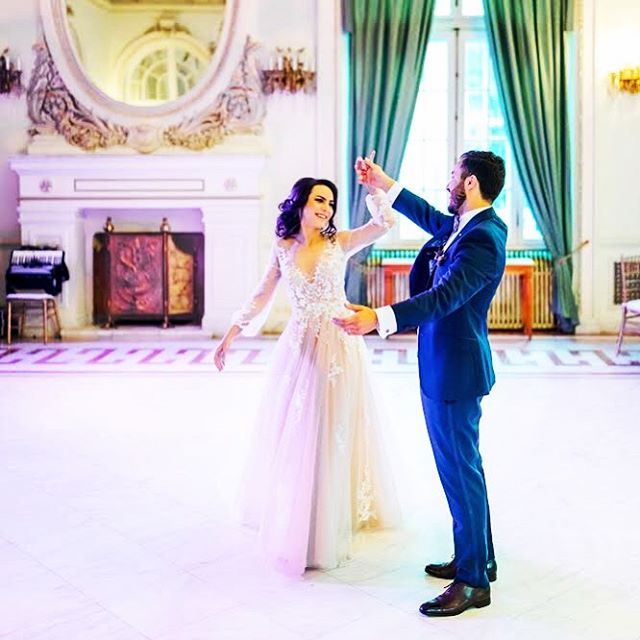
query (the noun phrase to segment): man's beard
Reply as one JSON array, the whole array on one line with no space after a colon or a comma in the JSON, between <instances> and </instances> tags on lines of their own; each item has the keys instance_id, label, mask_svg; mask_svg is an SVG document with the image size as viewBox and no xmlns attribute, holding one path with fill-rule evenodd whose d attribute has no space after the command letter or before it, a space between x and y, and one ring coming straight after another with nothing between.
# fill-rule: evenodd
<instances>
[{"instance_id":1,"label":"man's beard","mask_svg":"<svg viewBox=\"0 0 640 640\"><path fill-rule=\"evenodd\" d=\"M466 199L466 197L462 183L456 186L451 194L453 198L453 203L450 201L448 208L449 213L454 214L454 215L458 213L460 208Z\"/></svg>"}]
</instances>

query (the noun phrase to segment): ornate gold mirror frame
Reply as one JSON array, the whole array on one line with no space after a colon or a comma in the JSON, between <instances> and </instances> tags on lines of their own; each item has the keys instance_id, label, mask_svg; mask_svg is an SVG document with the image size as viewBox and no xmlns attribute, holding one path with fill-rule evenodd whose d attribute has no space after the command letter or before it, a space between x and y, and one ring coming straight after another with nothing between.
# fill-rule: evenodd
<instances>
[{"instance_id":1,"label":"ornate gold mirror frame","mask_svg":"<svg viewBox=\"0 0 640 640\"><path fill-rule=\"evenodd\" d=\"M39 0L45 42L36 45L36 58L27 93L28 111L33 125L30 131L32 142L43 136L62 136L68 144L86 151L92 151L114 147L129 147L141 153L151 153L163 147L179 147L196 151L210 148L221 142L226 136L237 133L256 133L260 131L265 111L265 99L261 86L258 44L246 37L239 26L242 22L240 0L228 0L223 30L211 64L198 83L190 92L174 101L159 106L147 107L132 106L110 98L91 82L77 61L67 26L64 0ZM245 10L248 0L242 0Z\"/></svg>"}]
</instances>

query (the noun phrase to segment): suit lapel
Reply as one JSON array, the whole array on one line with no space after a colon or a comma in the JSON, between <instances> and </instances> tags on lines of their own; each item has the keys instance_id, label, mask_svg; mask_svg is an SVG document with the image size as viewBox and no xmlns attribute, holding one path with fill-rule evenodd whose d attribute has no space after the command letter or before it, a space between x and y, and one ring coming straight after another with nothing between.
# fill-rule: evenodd
<instances>
[{"instance_id":1,"label":"suit lapel","mask_svg":"<svg viewBox=\"0 0 640 640\"><path fill-rule=\"evenodd\" d=\"M409 278L410 292L411 297L431 287L433 279L434 273L429 267L429 263L434 257L435 252L442 248L446 242L449 236L450 228L447 231L431 238L422 248L417 257L411 270ZM495 214L494 209L491 207L474 216L463 228L443 253L438 263L446 262L447 255L451 249L458 241L462 237L468 233L477 225L492 218Z\"/></svg>"},{"instance_id":2,"label":"suit lapel","mask_svg":"<svg viewBox=\"0 0 640 640\"><path fill-rule=\"evenodd\" d=\"M427 241L418 254L411 269L409 277L409 285L410 295L413 296L427 289L431 286L433 271L430 267L430 263L434 258L436 254L444 245L448 237L448 231L432 237L429 241Z\"/></svg>"}]
</instances>

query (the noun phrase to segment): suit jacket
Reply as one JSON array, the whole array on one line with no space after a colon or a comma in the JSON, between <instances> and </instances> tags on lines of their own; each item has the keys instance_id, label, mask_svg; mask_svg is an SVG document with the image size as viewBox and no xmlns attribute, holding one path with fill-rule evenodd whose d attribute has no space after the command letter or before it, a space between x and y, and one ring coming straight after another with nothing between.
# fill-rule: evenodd
<instances>
[{"instance_id":1,"label":"suit jacket","mask_svg":"<svg viewBox=\"0 0 640 640\"><path fill-rule=\"evenodd\" d=\"M488 394L495 381L488 335L487 318L489 306L502 277L505 268L507 227L492 208L478 213L466 224L457 237L437 261L432 261L432 273L429 272L429 263L438 247L442 247L452 230L454 216L441 213L420 197L403 189L392 206L433 236L417 256L410 275L410 298L392 305L400 331L418 327L418 357L421 389L427 397L441 401L473 398Z\"/></svg>"}]
</instances>

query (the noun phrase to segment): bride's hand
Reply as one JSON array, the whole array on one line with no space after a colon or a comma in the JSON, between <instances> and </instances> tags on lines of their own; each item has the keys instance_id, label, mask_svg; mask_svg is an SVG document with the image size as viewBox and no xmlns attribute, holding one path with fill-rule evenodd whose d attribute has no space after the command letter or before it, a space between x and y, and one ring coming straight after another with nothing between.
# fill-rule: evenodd
<instances>
[{"instance_id":1,"label":"bride's hand","mask_svg":"<svg viewBox=\"0 0 640 640\"><path fill-rule=\"evenodd\" d=\"M219 371L223 370L225 366L225 360L227 352L230 347L230 343L222 339L215 352L214 357L214 361L215 365Z\"/></svg>"}]
</instances>

